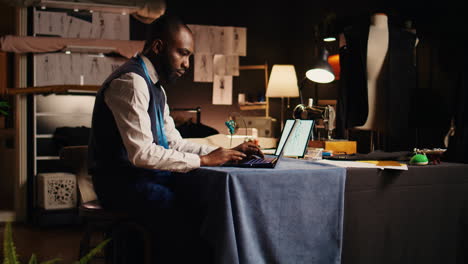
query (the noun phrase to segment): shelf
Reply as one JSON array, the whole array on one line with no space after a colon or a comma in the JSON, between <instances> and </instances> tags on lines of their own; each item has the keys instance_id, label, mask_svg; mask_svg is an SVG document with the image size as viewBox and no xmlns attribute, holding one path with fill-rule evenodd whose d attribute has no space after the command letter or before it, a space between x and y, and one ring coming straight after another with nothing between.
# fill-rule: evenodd
<instances>
[{"instance_id":1,"label":"shelf","mask_svg":"<svg viewBox=\"0 0 468 264\"><path fill-rule=\"evenodd\" d=\"M36 138L52 138L55 136L52 134L38 134L37 133Z\"/></svg>"},{"instance_id":2,"label":"shelf","mask_svg":"<svg viewBox=\"0 0 468 264\"><path fill-rule=\"evenodd\" d=\"M266 108L266 103L253 103L249 104L239 105L240 110L244 110L242 111L249 110L265 110Z\"/></svg>"},{"instance_id":3,"label":"shelf","mask_svg":"<svg viewBox=\"0 0 468 264\"><path fill-rule=\"evenodd\" d=\"M90 116L93 114L91 113L64 113L46 112L40 112L36 113L36 116Z\"/></svg>"},{"instance_id":4,"label":"shelf","mask_svg":"<svg viewBox=\"0 0 468 264\"><path fill-rule=\"evenodd\" d=\"M7 88L5 91L7 95L33 94L38 94L61 93L73 93L77 94L79 93L84 95L88 94L92 95L96 93L96 91L100 89L100 86L94 85L53 85L49 86L34 87L18 88Z\"/></svg>"},{"instance_id":5,"label":"shelf","mask_svg":"<svg viewBox=\"0 0 468 264\"><path fill-rule=\"evenodd\" d=\"M60 160L60 157L58 156L38 156L37 155L36 160Z\"/></svg>"},{"instance_id":6,"label":"shelf","mask_svg":"<svg viewBox=\"0 0 468 264\"><path fill-rule=\"evenodd\" d=\"M65 50L67 46L83 47L84 48L88 47L112 49L117 53L127 58L131 58L136 53L142 50L144 45L144 41L128 40L118 40L96 39L60 38L62 37L43 37L23 36L7 35L2 38L2 51L20 53L32 53L55 52ZM47 42L47 46L43 44Z\"/></svg>"}]
</instances>

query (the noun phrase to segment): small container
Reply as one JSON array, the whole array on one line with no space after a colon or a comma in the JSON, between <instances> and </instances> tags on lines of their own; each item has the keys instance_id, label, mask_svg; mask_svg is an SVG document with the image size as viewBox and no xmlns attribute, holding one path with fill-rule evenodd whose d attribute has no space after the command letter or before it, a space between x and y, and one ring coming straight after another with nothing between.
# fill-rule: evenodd
<instances>
[{"instance_id":1,"label":"small container","mask_svg":"<svg viewBox=\"0 0 468 264\"><path fill-rule=\"evenodd\" d=\"M323 148L308 148L307 151L306 156L305 154L304 159L309 160L321 160L322 158L322 156Z\"/></svg>"},{"instance_id":2,"label":"small container","mask_svg":"<svg viewBox=\"0 0 468 264\"><path fill-rule=\"evenodd\" d=\"M238 104L240 105L244 105L245 103L246 97L244 93L239 93L238 96Z\"/></svg>"}]
</instances>

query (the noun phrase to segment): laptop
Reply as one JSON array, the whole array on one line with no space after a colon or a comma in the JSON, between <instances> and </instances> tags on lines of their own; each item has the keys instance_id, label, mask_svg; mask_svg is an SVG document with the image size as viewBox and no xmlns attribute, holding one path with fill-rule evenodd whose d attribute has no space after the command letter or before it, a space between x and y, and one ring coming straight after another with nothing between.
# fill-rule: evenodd
<instances>
[{"instance_id":1,"label":"laptop","mask_svg":"<svg viewBox=\"0 0 468 264\"><path fill-rule=\"evenodd\" d=\"M295 120L291 119L286 121L276 150L274 154L263 158L256 158L245 160L236 163L232 162L223 164L223 166L232 167L264 168L274 168L278 163L282 156L287 156L304 157L313 126L313 120L301 120L297 119Z\"/></svg>"}]
</instances>

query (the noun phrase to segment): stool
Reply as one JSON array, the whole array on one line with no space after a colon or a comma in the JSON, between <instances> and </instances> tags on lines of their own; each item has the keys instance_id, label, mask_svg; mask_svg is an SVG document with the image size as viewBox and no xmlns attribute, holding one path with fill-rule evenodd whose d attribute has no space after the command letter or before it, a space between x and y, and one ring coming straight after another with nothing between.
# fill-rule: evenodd
<instances>
[{"instance_id":1,"label":"stool","mask_svg":"<svg viewBox=\"0 0 468 264\"><path fill-rule=\"evenodd\" d=\"M106 246L103 258L106 264L116 264L135 263L134 261L126 262L127 257L124 245L128 243L126 235L129 231L137 233L140 235L143 241L144 259L143 257L144 264L150 264L152 255L151 232L143 225L137 222L132 216L127 213L107 210L103 208L97 200L80 204L79 211L80 216L85 222L85 231L80 243L79 254L80 258L85 255L97 245L91 245L91 239L94 234L100 234L102 241L111 237L110 243Z\"/></svg>"}]
</instances>

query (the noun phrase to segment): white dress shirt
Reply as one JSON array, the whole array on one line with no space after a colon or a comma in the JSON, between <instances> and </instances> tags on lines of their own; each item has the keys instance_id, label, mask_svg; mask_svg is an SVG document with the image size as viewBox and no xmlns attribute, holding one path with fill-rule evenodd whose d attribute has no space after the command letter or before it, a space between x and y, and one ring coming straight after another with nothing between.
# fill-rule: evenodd
<instances>
[{"instance_id":1,"label":"white dress shirt","mask_svg":"<svg viewBox=\"0 0 468 264\"><path fill-rule=\"evenodd\" d=\"M139 75L135 73L127 73L112 81L107 89L104 93L104 100L106 104L112 112L114 117L125 147L128 153L128 157L131 163L138 167L179 172L186 172L200 167L200 159L199 155L205 155L217 148L214 147L193 143L183 139L175 127L174 121L170 115L169 108L166 102L164 113L164 130L169 146L169 150L163 147L153 143L153 135L151 129L151 122L148 112L150 96L146 81ZM140 55L146 65L151 81L155 84L159 79L156 71L150 60L144 56ZM166 94L163 88L161 88L166 98Z\"/></svg>"}]
</instances>

